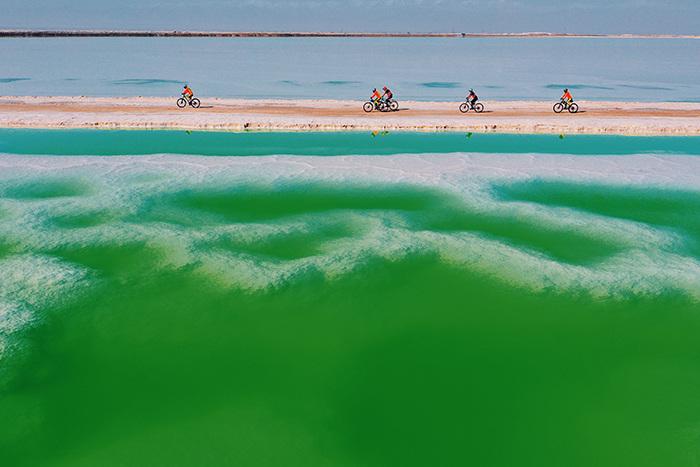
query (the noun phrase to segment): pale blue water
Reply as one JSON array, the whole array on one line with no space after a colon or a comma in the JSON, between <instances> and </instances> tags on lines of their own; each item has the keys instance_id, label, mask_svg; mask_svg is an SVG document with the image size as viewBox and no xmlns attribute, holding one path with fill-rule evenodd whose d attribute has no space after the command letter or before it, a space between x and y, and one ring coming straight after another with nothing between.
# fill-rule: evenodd
<instances>
[{"instance_id":1,"label":"pale blue water","mask_svg":"<svg viewBox=\"0 0 700 467\"><path fill-rule=\"evenodd\" d=\"M0 95L171 96L179 93L182 82L188 82L203 96L255 98L325 98L364 99L372 87L389 84L401 100L459 100L469 87L474 87L484 100L556 99L566 84L577 99L602 100L681 101L700 102L699 66L700 40L572 39L460 39L388 38L384 39L276 38L257 39L183 38L52 38L48 39L0 39Z\"/></svg>"}]
</instances>

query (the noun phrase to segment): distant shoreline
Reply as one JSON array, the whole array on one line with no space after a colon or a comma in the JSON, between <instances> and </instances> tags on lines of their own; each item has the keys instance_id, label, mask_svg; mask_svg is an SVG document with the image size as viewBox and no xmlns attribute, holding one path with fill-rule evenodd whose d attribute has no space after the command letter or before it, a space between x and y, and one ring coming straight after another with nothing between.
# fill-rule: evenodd
<instances>
[{"instance_id":1,"label":"distant shoreline","mask_svg":"<svg viewBox=\"0 0 700 467\"><path fill-rule=\"evenodd\" d=\"M664 34L578 34L535 32L509 33L384 33L358 32L256 32L234 31L123 31L97 30L0 30L0 37L28 38L71 37L186 37L252 38L314 37L319 38L597 38L620 39L700 39L700 35Z\"/></svg>"}]
</instances>

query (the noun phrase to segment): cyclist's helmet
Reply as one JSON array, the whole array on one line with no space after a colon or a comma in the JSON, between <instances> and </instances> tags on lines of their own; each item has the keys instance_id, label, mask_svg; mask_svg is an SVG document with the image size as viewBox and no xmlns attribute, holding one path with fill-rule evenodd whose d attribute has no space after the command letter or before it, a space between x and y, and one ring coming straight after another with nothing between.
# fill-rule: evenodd
<instances>
[{"instance_id":1,"label":"cyclist's helmet","mask_svg":"<svg viewBox=\"0 0 700 467\"><path fill-rule=\"evenodd\" d=\"M566 88L565 87L564 92L568 92L568 88Z\"/></svg>"},{"instance_id":2,"label":"cyclist's helmet","mask_svg":"<svg viewBox=\"0 0 700 467\"><path fill-rule=\"evenodd\" d=\"M387 91L385 90L388 90L387 86L385 86L384 85L383 90Z\"/></svg>"},{"instance_id":3,"label":"cyclist's helmet","mask_svg":"<svg viewBox=\"0 0 700 467\"><path fill-rule=\"evenodd\" d=\"M186 85L182 87L184 88L182 89L185 89L189 86Z\"/></svg>"},{"instance_id":4,"label":"cyclist's helmet","mask_svg":"<svg viewBox=\"0 0 700 467\"><path fill-rule=\"evenodd\" d=\"M470 88L469 91L471 93L475 92L474 91L474 90Z\"/></svg>"}]
</instances>

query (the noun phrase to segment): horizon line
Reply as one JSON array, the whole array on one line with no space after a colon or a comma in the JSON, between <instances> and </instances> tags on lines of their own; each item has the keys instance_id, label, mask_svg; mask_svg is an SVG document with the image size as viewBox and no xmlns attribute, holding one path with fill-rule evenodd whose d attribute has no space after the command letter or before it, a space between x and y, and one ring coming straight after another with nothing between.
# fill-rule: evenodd
<instances>
[{"instance_id":1,"label":"horizon line","mask_svg":"<svg viewBox=\"0 0 700 467\"><path fill-rule=\"evenodd\" d=\"M405 38L409 37L420 38L605 38L628 39L700 39L700 35L684 34L649 34L627 33L593 34L546 32L433 32L365 32L299 31L227 31L131 30L81 29L70 30L34 29L0 29L0 37L175 37L219 37L244 38L277 37L314 37L383 38Z\"/></svg>"}]
</instances>

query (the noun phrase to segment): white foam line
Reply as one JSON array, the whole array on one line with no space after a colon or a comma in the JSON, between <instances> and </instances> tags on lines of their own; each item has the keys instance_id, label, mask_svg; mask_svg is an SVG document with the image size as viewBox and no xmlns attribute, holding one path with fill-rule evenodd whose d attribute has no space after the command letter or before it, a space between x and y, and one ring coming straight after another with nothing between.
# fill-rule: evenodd
<instances>
[{"instance_id":1,"label":"white foam line","mask_svg":"<svg viewBox=\"0 0 700 467\"><path fill-rule=\"evenodd\" d=\"M680 290L700 300L700 266L696 259L681 255L685 240L682 235L641 223L533 203L501 201L491 196L491 183L529 180L537 178L627 186L681 188L700 192L700 157L657 155L590 157L556 155L428 154L424 155L315 157L285 156L238 158L164 155L139 157L0 156L0 238L18 246L14 255L0 260L0 335L0 346L7 346L5 338L35 319L36 311L75 293L83 285L89 285L85 268L36 253L59 248L138 243L154 247L166 255L158 269L189 267L224 286L256 291L278 287L314 271L332 281L362 267L370 257L395 261L418 252L434 252L453 265L483 272L520 287L541 290L551 286L561 290L586 290L600 297L617 297L628 293L655 294L669 288ZM574 232L621 245L624 251L590 267L554 261L539 252L518 248L480 233L415 231L407 224L410 214L389 210L303 213L273 222L180 226L163 222L128 222L123 216L137 216L144 200L188 189L219 188L251 183L261 187L311 182L338 186L343 183L376 184L412 184L449 191L462 205L453 208L540 225L553 231ZM199 248L199 243L213 242L226 235L248 242L271 240L293 232L312 232L319 221L350 224L359 228L353 235L326 241L314 256L292 260L266 260L244 253ZM18 184L41 183L53 180L76 180L90 188L78 196L43 199L3 199L3 191ZM99 211L114 212L115 216L104 224L77 229L61 228L52 223L56 216L81 215ZM195 214L177 208L174 212L185 217Z\"/></svg>"},{"instance_id":2,"label":"white foam line","mask_svg":"<svg viewBox=\"0 0 700 467\"><path fill-rule=\"evenodd\" d=\"M61 262L54 258L28 254L22 254L9 257L0 261L0 319L0 360L3 356L3 351L8 348L11 335L32 323L36 318L35 312L45 306L59 302L69 296L77 290L81 282L85 280L85 271L71 265Z\"/></svg>"},{"instance_id":3,"label":"white foam line","mask_svg":"<svg viewBox=\"0 0 700 467\"><path fill-rule=\"evenodd\" d=\"M493 154L456 153L452 154L434 154L379 156L258 156L236 157L164 155L95 157L91 156L28 156L0 155L0 179L39 172L74 171L91 173L114 169L120 172L138 172L149 166L172 177L187 167L188 176L211 176L212 172L228 176L241 169L243 175L271 176L312 174L325 177L346 178L359 172L368 177L388 181L403 179L411 181L434 180L444 177L449 181L458 176L514 179L538 177L560 178L569 180L598 181L609 183L652 184L665 186L672 184L698 189L700 185L700 157L680 155L648 155L581 156L561 154Z\"/></svg>"}]
</instances>

